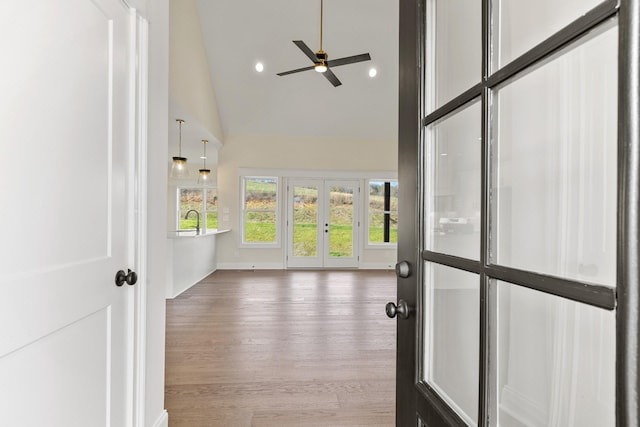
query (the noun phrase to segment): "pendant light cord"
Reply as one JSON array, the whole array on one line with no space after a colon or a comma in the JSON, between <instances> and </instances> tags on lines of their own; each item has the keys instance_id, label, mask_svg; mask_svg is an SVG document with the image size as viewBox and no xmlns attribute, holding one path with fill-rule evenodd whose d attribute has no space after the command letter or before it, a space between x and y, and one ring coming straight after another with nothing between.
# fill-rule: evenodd
<instances>
[{"instance_id":1,"label":"pendant light cord","mask_svg":"<svg viewBox=\"0 0 640 427\"><path fill-rule=\"evenodd\" d=\"M179 157L182 157L181 152L181 131L183 122L182 120L178 120L179 124Z\"/></svg>"},{"instance_id":2,"label":"pendant light cord","mask_svg":"<svg viewBox=\"0 0 640 427\"><path fill-rule=\"evenodd\" d=\"M203 141L204 148L203 169L206 169L206 149L207 143Z\"/></svg>"}]
</instances>

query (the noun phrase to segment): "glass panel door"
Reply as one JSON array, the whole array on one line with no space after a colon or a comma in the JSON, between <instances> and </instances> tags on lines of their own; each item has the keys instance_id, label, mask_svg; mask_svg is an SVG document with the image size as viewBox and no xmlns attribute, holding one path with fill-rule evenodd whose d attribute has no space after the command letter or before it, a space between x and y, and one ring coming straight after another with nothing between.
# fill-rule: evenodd
<instances>
[{"instance_id":1,"label":"glass panel door","mask_svg":"<svg viewBox=\"0 0 640 427\"><path fill-rule=\"evenodd\" d=\"M497 310L497 347L496 351L497 399L494 418L499 426L615 426L615 313L504 282L499 281L495 284L498 293Z\"/></svg>"},{"instance_id":2,"label":"glass panel door","mask_svg":"<svg viewBox=\"0 0 640 427\"><path fill-rule=\"evenodd\" d=\"M402 189L417 188L399 193L398 301L387 306L387 315L398 318L397 379L397 425L465 426L598 426L633 425L638 419L638 304L637 297L640 187L640 91L636 76L640 74L640 28L637 24L640 0L584 0L528 2L501 0L400 0L400 65L399 180Z\"/></svg>"},{"instance_id":3,"label":"glass panel door","mask_svg":"<svg viewBox=\"0 0 640 427\"><path fill-rule=\"evenodd\" d=\"M323 267L323 229L320 216L323 214L322 197L323 182L318 180L298 180L289 182L289 192L288 233L289 237L288 244L287 267Z\"/></svg>"},{"instance_id":4,"label":"glass panel door","mask_svg":"<svg viewBox=\"0 0 640 427\"><path fill-rule=\"evenodd\" d=\"M425 282L426 288L424 305L426 317L425 324L424 375L423 379L450 405L469 426L476 426L478 417L479 345L479 329L473 326L478 322L480 294L479 275L433 263L428 263L425 267Z\"/></svg>"},{"instance_id":5,"label":"glass panel door","mask_svg":"<svg viewBox=\"0 0 640 427\"><path fill-rule=\"evenodd\" d=\"M428 146L426 155L429 168L433 173L425 177L430 198L426 201L428 210L427 233L425 240L428 250L479 260L480 256L481 164L481 105L478 99L471 104L432 124L427 130Z\"/></svg>"},{"instance_id":6,"label":"glass panel door","mask_svg":"<svg viewBox=\"0 0 640 427\"><path fill-rule=\"evenodd\" d=\"M358 253L357 249L358 235L358 210L360 195L358 181L347 181L325 180L325 195L327 202L326 206L324 228L325 244L324 263L325 267L356 267L358 263Z\"/></svg>"},{"instance_id":7,"label":"glass panel door","mask_svg":"<svg viewBox=\"0 0 640 427\"><path fill-rule=\"evenodd\" d=\"M494 248L491 261L501 265L615 287L616 259L617 98L617 52L618 30L616 21L609 21L527 73L509 80L495 89L495 121L492 127L494 161L492 190L495 198L491 217Z\"/></svg>"},{"instance_id":8,"label":"glass panel door","mask_svg":"<svg viewBox=\"0 0 640 427\"><path fill-rule=\"evenodd\" d=\"M358 238L360 193L358 181L303 179L289 180L288 189L288 207L287 228L288 232L287 267L309 268L358 267Z\"/></svg>"},{"instance_id":9,"label":"glass panel door","mask_svg":"<svg viewBox=\"0 0 640 427\"><path fill-rule=\"evenodd\" d=\"M521 2L505 0L494 1L494 18L495 27L493 32L494 44L498 49L494 56L494 60L496 69L509 63L533 47L598 5L602 0L537 0L533 2Z\"/></svg>"}]
</instances>

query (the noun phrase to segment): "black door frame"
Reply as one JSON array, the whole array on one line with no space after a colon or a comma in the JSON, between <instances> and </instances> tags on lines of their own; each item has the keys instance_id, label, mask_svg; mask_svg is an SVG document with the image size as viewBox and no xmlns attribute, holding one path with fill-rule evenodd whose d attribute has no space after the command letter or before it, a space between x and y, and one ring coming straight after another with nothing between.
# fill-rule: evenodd
<instances>
[{"instance_id":1,"label":"black door frame","mask_svg":"<svg viewBox=\"0 0 640 427\"><path fill-rule=\"evenodd\" d=\"M495 73L490 74L490 49L489 27L491 20L490 0L482 0L482 26L483 40L482 81L425 117L423 109L423 91L426 0L399 0L399 179L400 183L399 204L398 261L408 261L412 272L408 278L398 278L398 300L403 299L412 307L418 307L424 260L480 274L480 381L479 426L488 425L490 387L487 380L488 335L490 291L489 280L494 279L517 283L532 289L610 310L616 309L616 426L638 426L640 415L638 403L640 351L640 46L640 0L605 0L592 10ZM531 65L548 57L616 14L618 15L619 42L618 77L618 149L617 288L613 289L490 264L488 257L489 226L488 222L489 156L488 150L489 132L486 112L492 89ZM478 97L483 103L482 133L483 137L481 195L482 199L481 256L478 262L429 251L423 251L421 216L423 191L419 165L422 157L422 134L425 127ZM397 319L398 347L397 351L396 426L415 426L418 411L428 426L465 424L418 376L420 317L413 314L408 320ZM426 400L417 397L421 394L427 396Z\"/></svg>"}]
</instances>

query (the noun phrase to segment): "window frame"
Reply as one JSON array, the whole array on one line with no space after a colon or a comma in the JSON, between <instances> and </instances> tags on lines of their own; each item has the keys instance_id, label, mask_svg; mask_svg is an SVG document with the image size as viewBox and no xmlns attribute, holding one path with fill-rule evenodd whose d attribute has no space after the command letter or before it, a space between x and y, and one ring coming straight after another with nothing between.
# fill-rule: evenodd
<instances>
[{"instance_id":1,"label":"window frame","mask_svg":"<svg viewBox=\"0 0 640 427\"><path fill-rule=\"evenodd\" d=\"M398 179L380 178L366 178L365 183L366 194L365 201L365 216L364 220L366 237L363 236L362 240L364 244L365 249L395 249L397 246L397 242L372 242L370 239L371 212L372 213L370 202L371 192L370 194L371 183L387 183L399 185ZM388 209L376 210L373 212L398 216L397 205L396 210ZM391 229L389 228L389 233Z\"/></svg>"},{"instance_id":2,"label":"window frame","mask_svg":"<svg viewBox=\"0 0 640 427\"><path fill-rule=\"evenodd\" d=\"M242 175L240 178L240 222L240 247L247 248L281 248L281 236L282 232L281 221L281 180L279 176L267 175ZM271 180L275 181L276 192L275 197L275 210L246 210L246 183L251 180L261 180ZM274 223L275 227L275 240L272 242L250 242L246 241L246 214L249 212L273 212L275 215Z\"/></svg>"},{"instance_id":3,"label":"window frame","mask_svg":"<svg viewBox=\"0 0 640 427\"><path fill-rule=\"evenodd\" d=\"M200 229L203 234L208 230L217 230L217 228L211 229L207 228L207 217L210 212L214 212L217 217L218 213L217 205L215 210L207 210L207 201L209 197L209 193L214 193L214 197L217 198L217 187L178 186L176 189L176 210L175 229L179 231L188 230L192 229L181 228L181 222L182 218L181 209L181 196L182 190L198 191L202 191L202 204L199 209L200 219Z\"/></svg>"}]
</instances>

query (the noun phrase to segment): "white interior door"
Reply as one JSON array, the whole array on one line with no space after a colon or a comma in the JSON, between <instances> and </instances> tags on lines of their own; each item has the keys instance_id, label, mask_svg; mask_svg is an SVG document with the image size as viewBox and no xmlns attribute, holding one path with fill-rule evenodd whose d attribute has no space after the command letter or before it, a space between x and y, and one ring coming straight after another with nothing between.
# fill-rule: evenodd
<instances>
[{"instance_id":1,"label":"white interior door","mask_svg":"<svg viewBox=\"0 0 640 427\"><path fill-rule=\"evenodd\" d=\"M288 208L287 227L288 233L287 266L294 268L353 268L358 266L358 241L360 193L360 183L356 180L295 179L288 182Z\"/></svg>"},{"instance_id":2,"label":"white interior door","mask_svg":"<svg viewBox=\"0 0 640 427\"><path fill-rule=\"evenodd\" d=\"M1 154L5 161L0 171L2 239L0 245L0 264L3 274L0 284L0 404L1 424L9 426L128 426L127 402L131 401L131 347L127 337L131 317L128 303L133 294L131 286L116 287L114 280L117 270L126 269L130 259L126 242L129 212L127 190L131 184L128 175L130 92L130 12L120 0L27 0L0 4L0 48L4 58L0 73Z\"/></svg>"}]
</instances>

